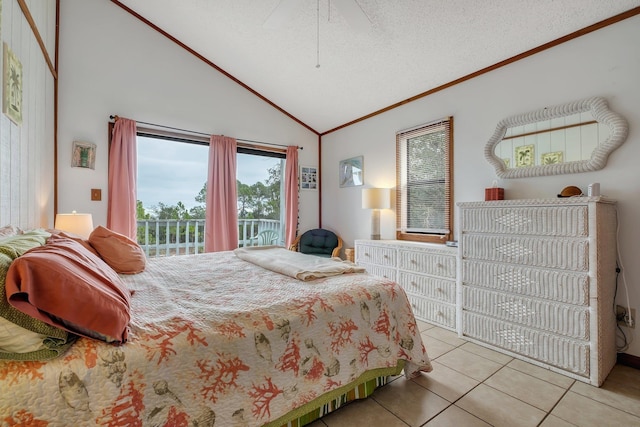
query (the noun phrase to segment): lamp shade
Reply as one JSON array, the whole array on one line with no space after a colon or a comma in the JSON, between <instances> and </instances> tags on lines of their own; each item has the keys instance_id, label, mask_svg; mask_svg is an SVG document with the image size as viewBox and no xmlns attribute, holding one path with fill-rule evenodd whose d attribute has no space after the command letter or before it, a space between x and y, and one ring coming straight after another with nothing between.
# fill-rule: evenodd
<instances>
[{"instance_id":1,"label":"lamp shade","mask_svg":"<svg viewBox=\"0 0 640 427\"><path fill-rule=\"evenodd\" d=\"M390 188L368 188L362 190L362 209L390 209Z\"/></svg>"},{"instance_id":2,"label":"lamp shade","mask_svg":"<svg viewBox=\"0 0 640 427\"><path fill-rule=\"evenodd\" d=\"M88 239L94 227L93 228L92 214L77 213L74 211L70 214L57 214L56 217L54 228L72 233L84 238Z\"/></svg>"}]
</instances>

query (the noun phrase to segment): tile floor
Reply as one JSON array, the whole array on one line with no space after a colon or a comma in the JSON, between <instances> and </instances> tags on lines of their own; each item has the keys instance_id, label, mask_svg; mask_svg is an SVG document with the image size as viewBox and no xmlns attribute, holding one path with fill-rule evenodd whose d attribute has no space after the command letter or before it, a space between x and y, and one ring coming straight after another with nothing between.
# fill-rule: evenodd
<instances>
[{"instance_id":1,"label":"tile floor","mask_svg":"<svg viewBox=\"0 0 640 427\"><path fill-rule=\"evenodd\" d=\"M598 388L485 348L461 339L455 333L419 321L422 337L434 367L432 372L408 381L402 376L397 377L386 386L378 390L369 399L353 402L309 426L314 427L404 427L409 426L440 427L463 427L500 426L517 427L620 426L625 427L640 426L640 370L620 365L615 366L602 387Z\"/></svg>"}]
</instances>

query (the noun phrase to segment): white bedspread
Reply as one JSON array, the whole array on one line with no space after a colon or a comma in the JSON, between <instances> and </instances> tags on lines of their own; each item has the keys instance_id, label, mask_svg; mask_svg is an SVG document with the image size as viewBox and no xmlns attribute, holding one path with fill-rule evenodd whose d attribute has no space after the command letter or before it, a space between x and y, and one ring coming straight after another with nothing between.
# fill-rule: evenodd
<instances>
[{"instance_id":1,"label":"white bedspread","mask_svg":"<svg viewBox=\"0 0 640 427\"><path fill-rule=\"evenodd\" d=\"M256 247L247 247L236 249L234 252L239 258L272 271L305 281L314 280L319 278L351 273L364 273L365 269L354 264L348 261L343 261L338 258L326 258L310 255L288 250L282 247L274 246L258 246Z\"/></svg>"}]
</instances>

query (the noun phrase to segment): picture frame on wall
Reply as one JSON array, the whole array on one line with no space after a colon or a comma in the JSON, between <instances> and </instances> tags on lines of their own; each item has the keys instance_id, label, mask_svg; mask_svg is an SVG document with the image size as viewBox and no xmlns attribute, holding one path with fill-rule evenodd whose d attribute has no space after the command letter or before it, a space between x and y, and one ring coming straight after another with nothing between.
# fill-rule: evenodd
<instances>
[{"instance_id":1,"label":"picture frame on wall","mask_svg":"<svg viewBox=\"0 0 640 427\"><path fill-rule=\"evenodd\" d=\"M72 159L71 166L84 168L95 169L96 144L86 142L74 141L72 149Z\"/></svg>"},{"instance_id":2,"label":"picture frame on wall","mask_svg":"<svg viewBox=\"0 0 640 427\"><path fill-rule=\"evenodd\" d=\"M541 164L544 165L558 164L563 163L563 152L561 151L557 151L555 152L551 152L542 154L541 157Z\"/></svg>"},{"instance_id":3,"label":"picture frame on wall","mask_svg":"<svg viewBox=\"0 0 640 427\"><path fill-rule=\"evenodd\" d=\"M318 182L317 181L318 177L317 168L308 166L300 166L300 190L317 190L318 186Z\"/></svg>"},{"instance_id":4,"label":"picture frame on wall","mask_svg":"<svg viewBox=\"0 0 640 427\"><path fill-rule=\"evenodd\" d=\"M532 143L531 145L527 145L515 147L515 163L517 168L521 167L534 166L535 164L535 147Z\"/></svg>"},{"instance_id":5,"label":"picture frame on wall","mask_svg":"<svg viewBox=\"0 0 640 427\"><path fill-rule=\"evenodd\" d=\"M359 156L340 161L339 166L339 184L340 188L364 185L364 167L363 156Z\"/></svg>"},{"instance_id":6,"label":"picture frame on wall","mask_svg":"<svg viewBox=\"0 0 640 427\"><path fill-rule=\"evenodd\" d=\"M23 108L22 104L23 80L23 71L21 62L6 43L3 43L3 67L4 72L3 79L3 113L14 123L18 125L22 124L22 114Z\"/></svg>"}]
</instances>

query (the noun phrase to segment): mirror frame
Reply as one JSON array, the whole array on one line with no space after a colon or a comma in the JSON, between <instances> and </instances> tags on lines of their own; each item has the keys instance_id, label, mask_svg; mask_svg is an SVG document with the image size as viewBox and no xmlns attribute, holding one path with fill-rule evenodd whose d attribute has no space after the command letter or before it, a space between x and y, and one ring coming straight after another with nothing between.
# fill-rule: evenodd
<instances>
[{"instance_id":1,"label":"mirror frame","mask_svg":"<svg viewBox=\"0 0 640 427\"><path fill-rule=\"evenodd\" d=\"M605 99L601 97L592 97L580 101L549 107L528 113L507 117L499 122L494 133L487 143L484 150L485 158L494 168L499 178L517 178L588 172L603 169L606 164L608 156L626 140L628 132L628 123L624 117L610 110ZM506 168L504 162L495 155L495 147L504 137L508 128L571 115L587 111L591 111L596 121L601 124L606 124L610 130L609 137L593 151L589 160L582 160L549 165L541 165L517 168Z\"/></svg>"}]
</instances>

